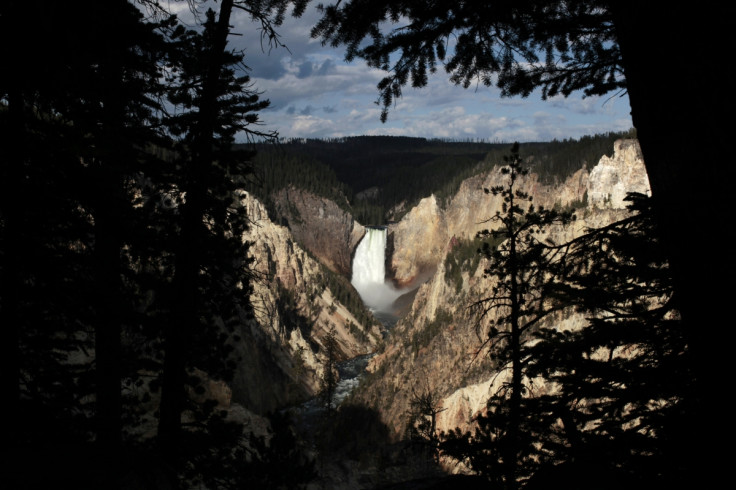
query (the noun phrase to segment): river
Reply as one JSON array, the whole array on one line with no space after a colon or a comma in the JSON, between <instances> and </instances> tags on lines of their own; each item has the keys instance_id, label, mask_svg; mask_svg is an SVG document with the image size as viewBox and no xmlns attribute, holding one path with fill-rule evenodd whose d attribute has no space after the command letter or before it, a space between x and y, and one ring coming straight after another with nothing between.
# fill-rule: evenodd
<instances>
[{"instance_id":1,"label":"river","mask_svg":"<svg viewBox=\"0 0 736 490\"><path fill-rule=\"evenodd\" d=\"M396 289L385 277L385 257L387 237L387 231L385 227L368 227L364 237L356 248L352 269L352 283L360 295L364 303L378 320L384 325L386 331L390 330L400 318L394 302L408 291ZM374 354L367 354L344 361L338 364L339 379L334 396L334 406L339 406L359 384L367 365ZM310 419L324 410L323 402L318 396L302 404L300 411L303 417Z\"/></svg>"}]
</instances>

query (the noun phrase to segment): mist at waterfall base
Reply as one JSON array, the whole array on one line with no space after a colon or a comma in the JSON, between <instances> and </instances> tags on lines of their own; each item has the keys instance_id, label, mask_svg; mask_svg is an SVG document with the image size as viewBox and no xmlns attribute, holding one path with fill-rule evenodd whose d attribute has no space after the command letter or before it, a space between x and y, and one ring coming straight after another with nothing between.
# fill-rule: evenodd
<instances>
[{"instance_id":1,"label":"mist at waterfall base","mask_svg":"<svg viewBox=\"0 0 736 490\"><path fill-rule=\"evenodd\" d=\"M352 267L352 283L366 306L379 318L384 315L395 316L394 302L407 291L396 289L390 282L385 280L385 255L387 236L387 230L383 228L367 228L366 233L356 249Z\"/></svg>"}]
</instances>

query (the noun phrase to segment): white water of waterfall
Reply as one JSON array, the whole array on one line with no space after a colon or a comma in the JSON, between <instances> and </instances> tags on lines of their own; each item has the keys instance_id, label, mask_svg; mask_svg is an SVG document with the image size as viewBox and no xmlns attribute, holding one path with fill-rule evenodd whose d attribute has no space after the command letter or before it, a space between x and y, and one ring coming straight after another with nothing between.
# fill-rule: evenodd
<instances>
[{"instance_id":1,"label":"white water of waterfall","mask_svg":"<svg viewBox=\"0 0 736 490\"><path fill-rule=\"evenodd\" d=\"M402 293L385 280L385 257L387 230L380 228L367 228L366 233L356 249L352 267L352 283L366 305L373 310L385 312L391 311L392 304Z\"/></svg>"}]
</instances>

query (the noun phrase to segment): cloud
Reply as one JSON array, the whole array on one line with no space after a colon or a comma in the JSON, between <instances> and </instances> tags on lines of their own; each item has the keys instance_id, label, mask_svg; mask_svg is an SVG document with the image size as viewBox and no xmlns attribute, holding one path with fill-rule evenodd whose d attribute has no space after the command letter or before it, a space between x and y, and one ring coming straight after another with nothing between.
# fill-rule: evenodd
<instances>
[{"instance_id":1,"label":"cloud","mask_svg":"<svg viewBox=\"0 0 736 490\"><path fill-rule=\"evenodd\" d=\"M313 70L313 65L310 61L306 61L298 65L298 73L296 74L297 78L302 79L308 77L312 74Z\"/></svg>"},{"instance_id":2,"label":"cloud","mask_svg":"<svg viewBox=\"0 0 736 490\"><path fill-rule=\"evenodd\" d=\"M535 126L541 127L548 126L561 126L566 123L566 119L563 115L559 114L552 114L542 111L538 111L532 115Z\"/></svg>"},{"instance_id":3,"label":"cloud","mask_svg":"<svg viewBox=\"0 0 736 490\"><path fill-rule=\"evenodd\" d=\"M282 61L276 58L260 57L254 59L246 54L245 63L248 67L250 69L249 74L252 78L256 77L269 80L278 80L284 76L287 72Z\"/></svg>"},{"instance_id":4,"label":"cloud","mask_svg":"<svg viewBox=\"0 0 736 490\"><path fill-rule=\"evenodd\" d=\"M292 116L296 114L303 116L311 115L320 110L326 114L333 114L338 111L336 107L324 106L319 108L309 104L299 109L293 105L288 106L283 112L287 115Z\"/></svg>"},{"instance_id":5,"label":"cloud","mask_svg":"<svg viewBox=\"0 0 736 490\"><path fill-rule=\"evenodd\" d=\"M336 128L334 121L309 115L300 115L293 119L288 130L289 136L296 135L307 137L325 137L330 134L334 134Z\"/></svg>"},{"instance_id":6,"label":"cloud","mask_svg":"<svg viewBox=\"0 0 736 490\"><path fill-rule=\"evenodd\" d=\"M373 98L375 91L375 85L380 78L380 72L363 64L343 65L328 65L327 74L320 76L309 76L300 78L299 66L288 62L285 66L286 74L275 80L257 77L255 73L252 78L258 89L265 91L265 96L271 100L271 109L278 110L298 102L303 104L310 103L329 106L334 106L336 100L350 95L364 96L367 102L369 97ZM321 66L325 66L326 60Z\"/></svg>"},{"instance_id":7,"label":"cloud","mask_svg":"<svg viewBox=\"0 0 736 490\"><path fill-rule=\"evenodd\" d=\"M296 63L297 69L296 78L303 79L312 76L325 76L336 73L336 64L332 59L328 58L323 61L321 65L317 63L307 60L300 63ZM284 74L287 72L284 69Z\"/></svg>"},{"instance_id":8,"label":"cloud","mask_svg":"<svg viewBox=\"0 0 736 490\"><path fill-rule=\"evenodd\" d=\"M335 70L335 63L331 60L333 59L327 58L323 63L317 72L318 75L323 76L327 75L334 72Z\"/></svg>"},{"instance_id":9,"label":"cloud","mask_svg":"<svg viewBox=\"0 0 736 490\"><path fill-rule=\"evenodd\" d=\"M310 33L311 27L318 21L319 13L314 6L310 6L301 18L295 19L288 12L282 24L274 28L279 36L275 43L264 36L265 32L259 22L254 22L246 12L235 9L231 20L234 32L240 35L229 38L229 46L237 50L245 50L246 63L252 70L251 75L261 79L278 80L288 73L286 67L289 63L297 63L303 77L308 77L315 68L312 64L314 60L313 55L323 56L326 52L342 58L341 52L337 50L323 47L319 41L311 38Z\"/></svg>"},{"instance_id":10,"label":"cloud","mask_svg":"<svg viewBox=\"0 0 736 490\"><path fill-rule=\"evenodd\" d=\"M494 141L540 141L581 136L598 132L626 130L632 126L627 97L613 99L602 97L556 97L543 103L538 93L526 98L501 98L497 88L480 85L464 89L451 83L442 69L430 77L428 85L420 89L405 87L403 95L390 109L388 123L380 124L381 108L374 103L379 95L375 85L387 74L369 67L360 59L346 65L343 48L332 48L310 38L310 30L321 15L311 6L300 20L287 16L279 29L280 41L289 48L278 47L271 49L263 41L257 25L241 12L233 20L234 30L243 36L230 38L233 48L245 50L251 77L255 86L272 105L260 115L269 128L278 130L283 137L329 137L366 134L401 135L452 138L479 138Z\"/></svg>"},{"instance_id":11,"label":"cloud","mask_svg":"<svg viewBox=\"0 0 736 490\"><path fill-rule=\"evenodd\" d=\"M461 139L470 137L491 140L498 139L504 132L509 133L512 129L516 129L522 126L522 122L513 118L491 114L486 112L470 113L462 106L453 106L425 114L420 114L409 117L397 116L397 122L404 126L407 135L423 137L429 136L442 138Z\"/></svg>"},{"instance_id":12,"label":"cloud","mask_svg":"<svg viewBox=\"0 0 736 490\"><path fill-rule=\"evenodd\" d=\"M577 97L573 96L567 98L559 95L548 99L551 107L583 115L592 115L597 114L606 115L614 113L617 110L627 110L628 103L627 100L623 102L619 101L620 97L602 96Z\"/></svg>"}]
</instances>

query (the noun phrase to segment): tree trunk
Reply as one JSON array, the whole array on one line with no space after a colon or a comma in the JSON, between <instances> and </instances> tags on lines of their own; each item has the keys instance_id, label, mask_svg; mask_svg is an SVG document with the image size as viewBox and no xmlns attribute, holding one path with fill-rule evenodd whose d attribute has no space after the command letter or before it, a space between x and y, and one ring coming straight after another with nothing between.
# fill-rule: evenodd
<instances>
[{"instance_id":1,"label":"tree trunk","mask_svg":"<svg viewBox=\"0 0 736 490\"><path fill-rule=\"evenodd\" d=\"M120 244L116 231L118 220L117 203L112 202L120 192L115 187L119 182L114 175L109 175L110 169L100 168L96 182L100 187L97 191L97 209L95 213L95 285L97 293L96 304L97 319L95 325L95 362L97 374L96 391L97 440L101 453L107 455L105 460L112 463L118 459L121 441L121 319L119 303L120 289ZM110 162L103 162L101 166L105 166Z\"/></svg>"},{"instance_id":2,"label":"tree trunk","mask_svg":"<svg viewBox=\"0 0 736 490\"><path fill-rule=\"evenodd\" d=\"M186 193L186 201L182 207L181 247L178 252L175 266L174 291L176 302L166 334L162 397L158 432L159 442L164 458L173 469L178 471L180 463L181 417L185 400L185 363L191 334L198 324L198 277L201 266L202 252L200 245L202 234L209 232L204 225L206 186L206 176L213 160L213 140L218 117L217 103L217 92L224 51L226 47L233 0L222 0L215 35L204 80L196 124L192 129L192 152L183 189Z\"/></svg>"},{"instance_id":3,"label":"tree trunk","mask_svg":"<svg viewBox=\"0 0 736 490\"><path fill-rule=\"evenodd\" d=\"M21 64L10 61L8 68L12 77L8 94L7 125L1 129L7 138L8 159L3 162L2 166L0 194L0 216L3 222L0 244L2 248L2 258L0 284L0 325L2 325L2 356L5 366L2 371L2 389L5 397L9 402L7 406L9 420L14 422L8 424L5 445L12 452L16 450L22 428L22 419L20 409L20 316L21 266L24 261L24 244L25 224L24 207L15 200L17 195L24 196L24 161L25 149L24 100L22 86L18 77L13 75L21 72Z\"/></svg>"},{"instance_id":4,"label":"tree trunk","mask_svg":"<svg viewBox=\"0 0 736 490\"><path fill-rule=\"evenodd\" d=\"M611 2L619 39L633 118L651 184L653 201L662 239L670 257L679 304L695 372L696 386L692 399L694 419L690 427L683 427L683 447L690 451L696 469L691 487L708 487L700 482L724 470L711 439L729 424L730 416L724 413L720 390L714 390L726 370L721 329L733 322L729 303L733 301L731 288L725 288L722 281L732 281L734 265L731 241L719 234L731 227L723 214L731 206L730 191L734 174L729 152L735 134L732 78L724 71L735 48L733 32L734 7L726 3L710 2L706 5L668 4L665 8L655 2Z\"/></svg>"},{"instance_id":5,"label":"tree trunk","mask_svg":"<svg viewBox=\"0 0 736 490\"><path fill-rule=\"evenodd\" d=\"M516 479L518 462L521 415L521 396L522 382L520 320L521 312L521 295L519 291L519 268L517 250L517 229L512 228L509 237L509 271L510 289L509 293L511 304L510 328L511 330L510 343L512 370L512 377L510 401L510 417L507 462L506 460L507 474L506 488L513 490L519 485ZM513 213L515 202L513 193L515 176L512 176L512 183L509 194L511 214L511 222L515 223L515 217Z\"/></svg>"},{"instance_id":6,"label":"tree trunk","mask_svg":"<svg viewBox=\"0 0 736 490\"><path fill-rule=\"evenodd\" d=\"M121 243L122 209L126 205L123 187L123 169L126 163L123 159L129 142L122 142L126 115L123 97L124 17L128 6L126 0L115 0L104 12L96 10L92 20L108 20L104 51L105 57L100 66L103 89L102 95L103 111L101 115L102 128L100 146L104 154L93 168L95 243L94 253L97 320L95 326L95 358L97 374L96 402L97 408L97 438L100 454L108 466L106 472L111 478L115 477L121 449L122 436L121 355L122 316L121 297L122 290L121 273Z\"/></svg>"}]
</instances>

